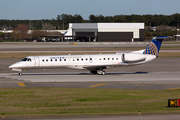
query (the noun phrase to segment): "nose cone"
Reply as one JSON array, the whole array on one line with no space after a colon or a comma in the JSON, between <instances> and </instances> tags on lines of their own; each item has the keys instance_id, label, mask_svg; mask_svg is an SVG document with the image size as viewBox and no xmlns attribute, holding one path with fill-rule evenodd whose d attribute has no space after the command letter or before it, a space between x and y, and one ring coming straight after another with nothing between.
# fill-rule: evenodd
<instances>
[{"instance_id":1,"label":"nose cone","mask_svg":"<svg viewBox=\"0 0 180 120\"><path fill-rule=\"evenodd\" d=\"M18 63L15 63L9 66L9 68L18 68L25 67L24 64L25 63L20 62L16 62Z\"/></svg>"},{"instance_id":2,"label":"nose cone","mask_svg":"<svg viewBox=\"0 0 180 120\"><path fill-rule=\"evenodd\" d=\"M14 68L18 67L18 64L16 63L11 65L10 64L9 68Z\"/></svg>"},{"instance_id":3,"label":"nose cone","mask_svg":"<svg viewBox=\"0 0 180 120\"><path fill-rule=\"evenodd\" d=\"M13 65L15 64L13 64L9 66L9 68L13 68Z\"/></svg>"}]
</instances>

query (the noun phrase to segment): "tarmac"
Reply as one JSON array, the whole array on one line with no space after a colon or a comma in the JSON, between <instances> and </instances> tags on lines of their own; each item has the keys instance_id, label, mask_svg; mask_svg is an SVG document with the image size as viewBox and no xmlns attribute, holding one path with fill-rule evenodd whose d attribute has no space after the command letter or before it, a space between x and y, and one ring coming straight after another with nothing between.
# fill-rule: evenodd
<instances>
[{"instance_id":1,"label":"tarmac","mask_svg":"<svg viewBox=\"0 0 180 120\"><path fill-rule=\"evenodd\" d=\"M25 51L27 50L32 51L30 50L38 51L42 51L46 50L51 51L55 50L62 51L68 51L67 48L70 49L84 48L88 49L89 47L90 49L97 48L125 48L142 47L143 49L150 43L148 42L105 42L107 43L101 42L77 42L77 44L75 45L70 45L70 43L68 42L36 42L38 43L28 42L12 43L10 42L6 43L2 42L1 44L0 42L0 51ZM167 44L162 44L162 47L179 47L180 45L180 44L168 44L168 42L165 43Z\"/></svg>"},{"instance_id":2,"label":"tarmac","mask_svg":"<svg viewBox=\"0 0 180 120\"><path fill-rule=\"evenodd\" d=\"M176 89L180 89L180 58L159 58L148 63L136 66L122 67L117 67L109 69L105 69L107 75L94 75L89 73L89 71L83 70L77 70L65 68L55 69L44 69L46 70L39 69L31 69L24 71L22 76L19 76L17 72L12 72L7 66L13 63L19 61L19 59L1 59L0 64L2 64L5 66L1 66L0 77L0 87L23 87L16 83L24 83L25 87L66 87L85 88L89 88L94 85L96 86L93 88L121 89L151 89L155 90Z\"/></svg>"},{"instance_id":3,"label":"tarmac","mask_svg":"<svg viewBox=\"0 0 180 120\"><path fill-rule=\"evenodd\" d=\"M29 118L30 119L26 118L25 119L23 118L14 118L14 120L179 120L180 116L179 114L162 114L160 115L115 115L111 116L113 115L96 116L75 116L77 117L72 116L68 116L52 117L48 117L44 118L46 117ZM6 119L8 119L7 117ZM10 117L9 119L11 119Z\"/></svg>"}]
</instances>

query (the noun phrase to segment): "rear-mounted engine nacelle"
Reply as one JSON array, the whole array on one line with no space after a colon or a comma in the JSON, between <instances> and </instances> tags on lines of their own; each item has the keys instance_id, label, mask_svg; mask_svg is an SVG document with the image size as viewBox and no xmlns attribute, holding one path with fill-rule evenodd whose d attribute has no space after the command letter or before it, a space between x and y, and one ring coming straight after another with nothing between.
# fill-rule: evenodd
<instances>
[{"instance_id":1,"label":"rear-mounted engine nacelle","mask_svg":"<svg viewBox=\"0 0 180 120\"><path fill-rule=\"evenodd\" d=\"M130 53L126 53L128 54L122 54L122 61L125 63L132 63L141 62L145 61L146 57L144 54L136 54L132 53L134 54Z\"/></svg>"}]
</instances>

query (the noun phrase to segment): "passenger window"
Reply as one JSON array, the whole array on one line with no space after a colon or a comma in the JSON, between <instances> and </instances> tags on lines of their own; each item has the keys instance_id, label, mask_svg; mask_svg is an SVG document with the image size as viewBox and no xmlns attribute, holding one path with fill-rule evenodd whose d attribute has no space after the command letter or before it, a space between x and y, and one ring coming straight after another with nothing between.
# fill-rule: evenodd
<instances>
[{"instance_id":1,"label":"passenger window","mask_svg":"<svg viewBox=\"0 0 180 120\"><path fill-rule=\"evenodd\" d=\"M86 58L86 62L88 59L89 58Z\"/></svg>"},{"instance_id":2,"label":"passenger window","mask_svg":"<svg viewBox=\"0 0 180 120\"><path fill-rule=\"evenodd\" d=\"M48 59L45 60L48 62Z\"/></svg>"},{"instance_id":3,"label":"passenger window","mask_svg":"<svg viewBox=\"0 0 180 120\"><path fill-rule=\"evenodd\" d=\"M114 58L111 59L114 60Z\"/></svg>"},{"instance_id":4,"label":"passenger window","mask_svg":"<svg viewBox=\"0 0 180 120\"><path fill-rule=\"evenodd\" d=\"M98 59L101 60L101 58Z\"/></svg>"},{"instance_id":5,"label":"passenger window","mask_svg":"<svg viewBox=\"0 0 180 120\"><path fill-rule=\"evenodd\" d=\"M72 60L75 61L75 59Z\"/></svg>"},{"instance_id":6,"label":"passenger window","mask_svg":"<svg viewBox=\"0 0 180 120\"><path fill-rule=\"evenodd\" d=\"M66 61L66 59L63 60Z\"/></svg>"},{"instance_id":7,"label":"passenger window","mask_svg":"<svg viewBox=\"0 0 180 120\"><path fill-rule=\"evenodd\" d=\"M61 59L58 60L61 61Z\"/></svg>"},{"instance_id":8,"label":"passenger window","mask_svg":"<svg viewBox=\"0 0 180 120\"><path fill-rule=\"evenodd\" d=\"M92 60L92 58L89 59Z\"/></svg>"},{"instance_id":9,"label":"passenger window","mask_svg":"<svg viewBox=\"0 0 180 120\"><path fill-rule=\"evenodd\" d=\"M105 57L104 60L106 60Z\"/></svg>"},{"instance_id":10,"label":"passenger window","mask_svg":"<svg viewBox=\"0 0 180 120\"><path fill-rule=\"evenodd\" d=\"M118 60L118 58L115 59Z\"/></svg>"},{"instance_id":11,"label":"passenger window","mask_svg":"<svg viewBox=\"0 0 180 120\"><path fill-rule=\"evenodd\" d=\"M76 60L79 61L79 59Z\"/></svg>"},{"instance_id":12,"label":"passenger window","mask_svg":"<svg viewBox=\"0 0 180 120\"><path fill-rule=\"evenodd\" d=\"M80 59L83 61L83 58Z\"/></svg>"},{"instance_id":13,"label":"passenger window","mask_svg":"<svg viewBox=\"0 0 180 120\"><path fill-rule=\"evenodd\" d=\"M110 58L107 59L110 60Z\"/></svg>"},{"instance_id":14,"label":"passenger window","mask_svg":"<svg viewBox=\"0 0 180 120\"><path fill-rule=\"evenodd\" d=\"M44 62L44 58L42 61Z\"/></svg>"},{"instance_id":15,"label":"passenger window","mask_svg":"<svg viewBox=\"0 0 180 120\"><path fill-rule=\"evenodd\" d=\"M54 60L57 61L57 59Z\"/></svg>"}]
</instances>

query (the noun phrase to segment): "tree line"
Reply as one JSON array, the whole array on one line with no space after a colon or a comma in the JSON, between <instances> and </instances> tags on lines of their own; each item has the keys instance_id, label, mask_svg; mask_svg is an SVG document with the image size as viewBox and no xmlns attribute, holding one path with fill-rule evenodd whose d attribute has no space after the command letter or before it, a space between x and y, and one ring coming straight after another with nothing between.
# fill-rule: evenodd
<instances>
[{"instance_id":1,"label":"tree line","mask_svg":"<svg viewBox=\"0 0 180 120\"><path fill-rule=\"evenodd\" d=\"M54 18L50 20L46 19L38 20L0 20L0 30L13 30L12 34L8 34L0 33L0 39L9 38L16 40L31 39L37 39L41 37L39 36L44 36L52 34L57 35L61 33L49 33L46 31L40 31L43 30L49 30L68 29L69 25L69 23L90 23L105 22L110 23L114 22L119 23L145 23L145 32L144 36L148 37L157 36L172 36L178 33L177 28L179 28L180 16L180 14L176 13L177 14L167 15L119 15L111 16L95 15L91 15L89 16L89 20L84 20L81 15L75 14L76 15L71 15L65 14L57 15L56 19L54 19ZM27 33L28 30L33 30L31 34L29 36ZM152 26L156 26L156 30L152 30Z\"/></svg>"},{"instance_id":2,"label":"tree line","mask_svg":"<svg viewBox=\"0 0 180 120\"><path fill-rule=\"evenodd\" d=\"M176 13L177 14L167 15L134 15L136 14L128 15L118 15L112 16L94 15L92 14L90 15L88 20L83 19L82 16L77 14L73 15L65 14L57 15L57 17L52 19L33 20L11 20L1 19L0 22L0 30L6 29L7 30L16 28L18 24L23 24L28 26L30 28L28 29L37 30L45 30L52 29L56 30L61 29L67 29L69 25L69 23L90 23L105 22L110 23L114 22L119 23L117 22L126 23L138 23L142 22L145 23L145 26L168 26L179 27L180 21L180 14Z\"/></svg>"}]
</instances>

